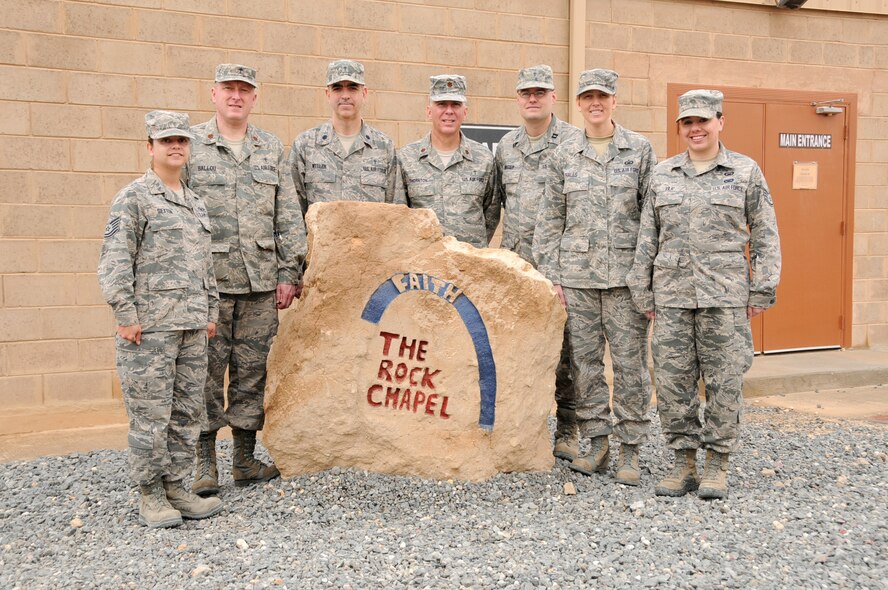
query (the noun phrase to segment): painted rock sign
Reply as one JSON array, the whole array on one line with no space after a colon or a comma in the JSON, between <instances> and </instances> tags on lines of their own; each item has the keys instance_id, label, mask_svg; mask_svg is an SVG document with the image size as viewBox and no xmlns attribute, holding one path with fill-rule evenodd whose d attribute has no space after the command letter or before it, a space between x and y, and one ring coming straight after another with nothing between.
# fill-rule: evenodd
<instances>
[{"instance_id":1,"label":"painted rock sign","mask_svg":"<svg viewBox=\"0 0 888 590\"><path fill-rule=\"evenodd\" d=\"M496 249L479 249L443 236L433 211L393 205L339 202L313 205L306 216L311 255L302 300L284 315L270 356L263 440L285 477L339 466L434 478L483 479L502 471L549 470L553 462L547 418L553 404L554 378L565 315L549 282L512 253Z\"/></svg>"}]
</instances>

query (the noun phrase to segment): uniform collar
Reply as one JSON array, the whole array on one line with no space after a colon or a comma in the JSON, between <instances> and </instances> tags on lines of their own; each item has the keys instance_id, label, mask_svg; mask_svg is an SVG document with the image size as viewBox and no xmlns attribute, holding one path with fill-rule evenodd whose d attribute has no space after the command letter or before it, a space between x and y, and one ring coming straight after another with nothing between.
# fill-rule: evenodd
<instances>
[{"instance_id":1,"label":"uniform collar","mask_svg":"<svg viewBox=\"0 0 888 590\"><path fill-rule=\"evenodd\" d=\"M698 174L692 160L690 158L688 149L679 157L672 169L681 169L689 176L697 176ZM713 166L710 171L720 166L731 169L735 167L728 151L722 142L719 142L719 150L714 162Z\"/></svg>"},{"instance_id":2,"label":"uniform collar","mask_svg":"<svg viewBox=\"0 0 888 590\"><path fill-rule=\"evenodd\" d=\"M540 141L536 146L532 145L525 125L520 128L513 145L525 155L535 152L542 151L547 148L550 144L556 144L560 143L559 137L561 136L560 130L559 121L553 112L549 126Z\"/></svg>"},{"instance_id":3,"label":"uniform collar","mask_svg":"<svg viewBox=\"0 0 888 590\"><path fill-rule=\"evenodd\" d=\"M185 194L185 183L182 182L183 191L181 197L167 187L155 172L150 167L145 174L145 180L150 193L156 195L162 195L166 200L186 207L191 207L184 198Z\"/></svg>"},{"instance_id":4,"label":"uniform collar","mask_svg":"<svg viewBox=\"0 0 888 590\"><path fill-rule=\"evenodd\" d=\"M213 116L207 124L206 133L202 142L208 145L213 144L218 145L219 140L224 139L218 129L216 116ZM259 146L261 142L256 128L250 123L248 123L245 138L244 146L252 145Z\"/></svg>"},{"instance_id":5,"label":"uniform collar","mask_svg":"<svg viewBox=\"0 0 888 590\"><path fill-rule=\"evenodd\" d=\"M316 142L318 146L328 146L332 143L331 149L339 153L342 146L332 142L337 136L331 120L328 120L319 127L316 137ZM375 147L371 133L370 127L362 119L361 127L351 151L358 151L354 148L360 142L369 147Z\"/></svg>"},{"instance_id":6,"label":"uniform collar","mask_svg":"<svg viewBox=\"0 0 888 590\"><path fill-rule=\"evenodd\" d=\"M473 162L473 157L471 148L468 143L466 136L460 130L460 143L458 148L452 157L449 166L463 159ZM435 155L433 162L438 167L440 167L440 160L431 143L431 133L429 133L420 141L419 150L419 159L428 158L434 151Z\"/></svg>"}]
</instances>

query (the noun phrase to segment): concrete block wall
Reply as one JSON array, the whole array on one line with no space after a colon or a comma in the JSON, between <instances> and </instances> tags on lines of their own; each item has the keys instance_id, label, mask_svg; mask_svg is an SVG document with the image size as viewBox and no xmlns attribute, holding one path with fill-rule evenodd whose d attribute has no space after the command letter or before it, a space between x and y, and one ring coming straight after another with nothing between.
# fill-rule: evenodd
<instances>
[{"instance_id":1,"label":"concrete block wall","mask_svg":"<svg viewBox=\"0 0 888 590\"><path fill-rule=\"evenodd\" d=\"M147 167L142 115L155 107L187 111L195 123L211 117L210 89L213 67L223 61L258 66L262 88L253 121L290 143L297 134L328 117L322 86L327 62L347 56L364 60L371 95L366 118L405 145L426 133L425 108L429 75L453 71L468 76L470 98L469 122L517 123L514 90L516 69L539 62L554 66L560 99L556 114L566 119L574 107L568 82L569 0L269 0L0 0L0 209L0 413L42 411L67 405L118 406L120 394L114 369L113 319L97 288L95 272L108 205L118 190ZM883 15L805 10L788 12L750 3L701 0L587 0L585 67L612 67L621 73L617 118L626 126L651 136L659 157L665 156L666 83L677 82L759 87L857 91L860 97L855 275L854 346L888 345L888 204L886 168L888 161L888 19ZM0 432L16 426L0 419Z\"/></svg>"}]
</instances>

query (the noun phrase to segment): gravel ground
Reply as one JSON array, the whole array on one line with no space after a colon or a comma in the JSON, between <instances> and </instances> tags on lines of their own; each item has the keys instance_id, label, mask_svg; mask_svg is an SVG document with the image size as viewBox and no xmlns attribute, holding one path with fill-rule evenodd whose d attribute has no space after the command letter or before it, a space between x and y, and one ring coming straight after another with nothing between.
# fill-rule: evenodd
<instances>
[{"instance_id":1,"label":"gravel ground","mask_svg":"<svg viewBox=\"0 0 888 590\"><path fill-rule=\"evenodd\" d=\"M536 588L888 588L888 428L880 424L828 420L776 409L749 409L746 414L743 446L732 458L729 480L731 495L727 501L702 501L693 494L678 499L654 497L653 485L669 468L671 455L663 452L658 435L642 450L643 486L626 488L606 476L585 477L570 471L562 461L548 473L500 475L484 483L438 482L341 469L245 489L234 488L227 472L222 482L226 511L210 520L188 521L179 528L151 531L137 523L138 493L125 478L125 452L103 451L0 465L0 588ZM221 443L221 464L230 462L230 442ZM576 496L564 493L567 482L575 483Z\"/></svg>"}]
</instances>

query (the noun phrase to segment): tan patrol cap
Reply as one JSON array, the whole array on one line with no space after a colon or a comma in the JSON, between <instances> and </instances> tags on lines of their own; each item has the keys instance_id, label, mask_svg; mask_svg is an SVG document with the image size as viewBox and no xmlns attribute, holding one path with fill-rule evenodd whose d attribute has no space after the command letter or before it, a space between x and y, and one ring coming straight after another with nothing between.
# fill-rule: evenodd
<instances>
[{"instance_id":1,"label":"tan patrol cap","mask_svg":"<svg viewBox=\"0 0 888 590\"><path fill-rule=\"evenodd\" d=\"M590 90L598 90L610 95L615 95L617 91L617 80L619 76L615 71L604 69L592 69L583 71L580 75L576 97Z\"/></svg>"},{"instance_id":2,"label":"tan patrol cap","mask_svg":"<svg viewBox=\"0 0 888 590\"><path fill-rule=\"evenodd\" d=\"M150 139L157 139L169 137L184 137L193 140L194 136L190 130L189 116L185 113L157 110L149 112L145 116L145 121L147 134Z\"/></svg>"},{"instance_id":3,"label":"tan patrol cap","mask_svg":"<svg viewBox=\"0 0 888 590\"><path fill-rule=\"evenodd\" d=\"M542 64L541 65L531 66L520 70L518 76L518 82L516 87L516 91L531 88L539 88L551 90L555 89L552 67Z\"/></svg>"},{"instance_id":4,"label":"tan patrol cap","mask_svg":"<svg viewBox=\"0 0 888 590\"><path fill-rule=\"evenodd\" d=\"M689 91L680 96L678 100L679 106L679 112L676 121L686 117L694 116L709 119L716 117L718 113L722 113L723 103L723 93L717 90L698 89Z\"/></svg>"},{"instance_id":5,"label":"tan patrol cap","mask_svg":"<svg viewBox=\"0 0 888 590\"><path fill-rule=\"evenodd\" d=\"M230 81L243 81L257 88L257 73L256 69L247 66L236 64L221 64L217 66L215 73L215 83Z\"/></svg>"},{"instance_id":6,"label":"tan patrol cap","mask_svg":"<svg viewBox=\"0 0 888 590\"><path fill-rule=\"evenodd\" d=\"M445 75L430 76L430 101L435 102L441 102L450 101L467 103L466 93L467 89L465 77L460 75L445 74Z\"/></svg>"},{"instance_id":7,"label":"tan patrol cap","mask_svg":"<svg viewBox=\"0 0 888 590\"><path fill-rule=\"evenodd\" d=\"M341 81L350 81L361 85L365 85L364 76L364 66L359 62L351 60L338 60L328 64L326 82L328 86Z\"/></svg>"}]
</instances>

